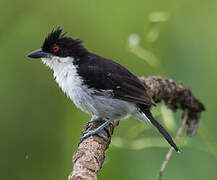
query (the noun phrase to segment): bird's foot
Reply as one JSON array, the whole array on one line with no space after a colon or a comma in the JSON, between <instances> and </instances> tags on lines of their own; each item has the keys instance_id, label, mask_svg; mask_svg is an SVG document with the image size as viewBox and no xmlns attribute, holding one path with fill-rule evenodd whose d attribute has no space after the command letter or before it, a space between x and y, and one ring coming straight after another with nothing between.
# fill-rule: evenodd
<instances>
[{"instance_id":1,"label":"bird's foot","mask_svg":"<svg viewBox=\"0 0 217 180\"><path fill-rule=\"evenodd\" d=\"M101 122L105 123L105 120L103 118L99 117L96 117L92 119L85 124L85 126L87 126L91 123L95 122L99 121L97 122Z\"/></svg>"},{"instance_id":2,"label":"bird's foot","mask_svg":"<svg viewBox=\"0 0 217 180\"><path fill-rule=\"evenodd\" d=\"M90 136L93 135L97 135L105 140L105 141L109 143L110 141L110 139L106 136L100 131L101 132L96 132L96 130L91 130L87 132L82 136L82 138L80 140L79 144L85 139Z\"/></svg>"},{"instance_id":3,"label":"bird's foot","mask_svg":"<svg viewBox=\"0 0 217 180\"><path fill-rule=\"evenodd\" d=\"M107 126L110 124L112 124L112 121L118 118L115 116L114 117L109 119L105 121L104 122L104 123L97 128L93 130L87 131L84 132L84 134L80 140L79 144L86 138L90 136L95 134L103 138L106 142L110 142L110 139L102 133L102 130ZM99 117L98 119L92 120L89 122L93 122L93 120L95 121L99 121Z\"/></svg>"}]
</instances>

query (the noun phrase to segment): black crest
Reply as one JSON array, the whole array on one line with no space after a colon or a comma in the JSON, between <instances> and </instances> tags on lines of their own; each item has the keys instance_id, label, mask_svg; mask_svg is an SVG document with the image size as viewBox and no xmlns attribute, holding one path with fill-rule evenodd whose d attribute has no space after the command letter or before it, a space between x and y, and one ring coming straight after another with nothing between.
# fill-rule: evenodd
<instances>
[{"instance_id":1,"label":"black crest","mask_svg":"<svg viewBox=\"0 0 217 180\"><path fill-rule=\"evenodd\" d=\"M85 55L88 51L84 48L82 44L82 40L78 39L74 39L66 36L66 33L62 33L62 29L59 27L55 30L54 30L50 33L48 35L45 39L42 49L43 51L51 53L57 56L64 57L70 56L75 57L77 57ZM58 51L54 51L54 45L56 49L56 47L58 47Z\"/></svg>"}]
</instances>

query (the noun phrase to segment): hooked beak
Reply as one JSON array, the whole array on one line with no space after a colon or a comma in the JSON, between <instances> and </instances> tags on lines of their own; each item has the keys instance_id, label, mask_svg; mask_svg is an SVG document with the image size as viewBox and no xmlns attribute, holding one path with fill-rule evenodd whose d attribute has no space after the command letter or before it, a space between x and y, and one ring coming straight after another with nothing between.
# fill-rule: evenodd
<instances>
[{"instance_id":1,"label":"hooked beak","mask_svg":"<svg viewBox=\"0 0 217 180\"><path fill-rule=\"evenodd\" d=\"M33 58L45 58L49 56L49 53L43 52L41 48L39 49L34 51L28 54L28 57Z\"/></svg>"}]
</instances>

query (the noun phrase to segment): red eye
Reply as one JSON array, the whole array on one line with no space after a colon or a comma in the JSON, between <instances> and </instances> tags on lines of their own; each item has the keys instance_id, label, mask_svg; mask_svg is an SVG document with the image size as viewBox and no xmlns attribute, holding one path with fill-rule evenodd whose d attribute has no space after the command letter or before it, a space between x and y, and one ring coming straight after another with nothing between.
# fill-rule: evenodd
<instances>
[{"instance_id":1,"label":"red eye","mask_svg":"<svg viewBox=\"0 0 217 180\"><path fill-rule=\"evenodd\" d=\"M52 49L54 51L52 52L57 52L59 50L59 46L58 45L54 45Z\"/></svg>"}]
</instances>

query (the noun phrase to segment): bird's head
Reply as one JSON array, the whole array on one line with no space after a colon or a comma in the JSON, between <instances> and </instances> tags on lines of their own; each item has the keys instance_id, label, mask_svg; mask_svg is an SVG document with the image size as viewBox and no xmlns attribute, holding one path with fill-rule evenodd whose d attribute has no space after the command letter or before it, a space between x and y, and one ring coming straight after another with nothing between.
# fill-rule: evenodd
<instances>
[{"instance_id":1,"label":"bird's head","mask_svg":"<svg viewBox=\"0 0 217 180\"><path fill-rule=\"evenodd\" d=\"M78 58L86 54L88 52L87 51L82 45L82 41L79 39L75 39L66 36L66 33L62 33L62 29L58 28L55 30L54 30L50 33L48 35L45 39L45 40L41 48L32 52L28 54L28 57L33 58L41 58L49 60L55 59L57 57L62 58L69 57Z\"/></svg>"}]
</instances>

